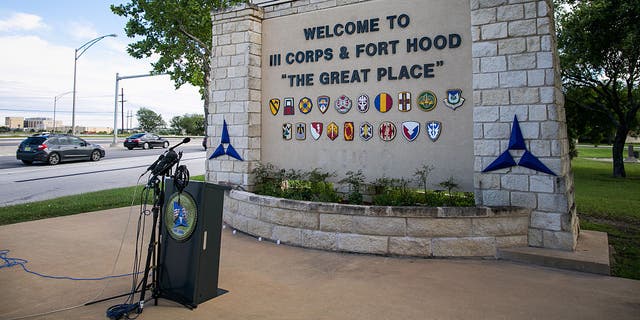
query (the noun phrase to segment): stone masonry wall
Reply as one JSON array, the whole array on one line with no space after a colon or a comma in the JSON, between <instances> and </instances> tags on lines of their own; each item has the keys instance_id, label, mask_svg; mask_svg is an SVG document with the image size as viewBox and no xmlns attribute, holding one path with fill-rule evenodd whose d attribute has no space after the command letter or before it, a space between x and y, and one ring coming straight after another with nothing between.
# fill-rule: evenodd
<instances>
[{"instance_id":1,"label":"stone masonry wall","mask_svg":"<svg viewBox=\"0 0 640 320\"><path fill-rule=\"evenodd\" d=\"M471 5L474 127L474 189L478 206L519 206L531 209L528 237L528 245L533 246L569 250L574 250L579 232L575 206L573 179L568 151L568 141L557 55L552 5L551 0L469 0ZM250 172L260 161L261 139L261 26L264 19L363 2L368 0L297 0L261 7L245 4L212 14L214 55L212 59L212 83L208 135L208 155L219 145L223 120L227 121L232 144L245 161L230 160L227 156L207 161L207 181L239 185L250 190L253 184ZM527 149L558 176L553 176L517 166L486 173L481 172L508 147L514 115L518 117ZM511 151L516 163L523 151Z\"/></svg>"},{"instance_id":2,"label":"stone masonry wall","mask_svg":"<svg viewBox=\"0 0 640 320\"><path fill-rule=\"evenodd\" d=\"M575 248L578 232L578 223L575 212L573 177L571 172L563 97L559 75L552 5L550 1L514 0L471 0L473 72L475 182L476 200L479 205L494 206L520 206L532 209L529 237L529 245L534 246L570 250ZM554 176L518 166L485 173L481 172L508 147L514 116L518 117L527 149L558 176ZM523 152L519 150L510 152L517 162Z\"/></svg>"},{"instance_id":3,"label":"stone masonry wall","mask_svg":"<svg viewBox=\"0 0 640 320\"><path fill-rule=\"evenodd\" d=\"M526 246L529 220L529 210L524 208L504 207L497 208L479 207L462 208L430 207L388 207L348 205L299 201L257 195L243 191L231 190L224 198L224 221L233 228L255 236L292 245L325 250L392 255L428 257L495 257L499 248L519 246Z\"/></svg>"}]
</instances>

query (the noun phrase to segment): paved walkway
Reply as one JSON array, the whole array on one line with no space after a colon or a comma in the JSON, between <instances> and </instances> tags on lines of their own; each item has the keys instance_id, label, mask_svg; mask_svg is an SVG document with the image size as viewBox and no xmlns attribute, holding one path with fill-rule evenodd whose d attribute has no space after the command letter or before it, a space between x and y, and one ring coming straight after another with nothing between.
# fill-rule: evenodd
<instances>
[{"instance_id":1,"label":"paved walkway","mask_svg":"<svg viewBox=\"0 0 640 320\"><path fill-rule=\"evenodd\" d=\"M258 241L254 238L225 229L223 233L220 278L220 287L230 292L202 304L192 311L161 298L159 306L148 305L138 319L436 319L638 319L640 314L640 281L552 269L491 260L429 259L413 259L336 253L298 248ZM4 226L0 226L0 249L10 249L9 257L29 259L28 268L42 273L80 277L93 277L105 275L111 271L130 209L124 208ZM9 319L79 305L96 298L127 292L130 288L130 280L88 281L50 280L28 274L18 267L0 269L0 319ZM121 298L89 306L38 317L32 319L105 319L105 311L109 306L124 302ZM138 215L134 208L116 273L130 273L134 247L133 231Z\"/></svg>"}]
</instances>

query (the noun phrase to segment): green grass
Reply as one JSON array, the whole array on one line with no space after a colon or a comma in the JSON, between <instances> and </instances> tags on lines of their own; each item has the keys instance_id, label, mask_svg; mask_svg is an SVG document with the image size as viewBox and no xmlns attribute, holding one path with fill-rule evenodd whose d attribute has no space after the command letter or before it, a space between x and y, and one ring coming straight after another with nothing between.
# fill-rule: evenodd
<instances>
[{"instance_id":1,"label":"green grass","mask_svg":"<svg viewBox=\"0 0 640 320\"><path fill-rule=\"evenodd\" d=\"M635 279L640 279L640 164L625 164L626 179L612 178L612 163L577 158L572 161L574 175L576 203L582 229L599 231L608 233L609 244L613 247L612 274L616 276ZM590 157L580 152L580 157Z\"/></svg>"},{"instance_id":2,"label":"green grass","mask_svg":"<svg viewBox=\"0 0 640 320\"><path fill-rule=\"evenodd\" d=\"M3 225L48 218L109 209L141 204L141 194L144 186L135 186L133 187L119 188L63 197L55 199L8 206L4 207L0 207L0 225ZM189 180L200 181L204 181L204 175L194 176Z\"/></svg>"},{"instance_id":3,"label":"green grass","mask_svg":"<svg viewBox=\"0 0 640 320\"><path fill-rule=\"evenodd\" d=\"M605 158L612 159L612 148L609 146L599 146L597 147L591 146L580 145L576 147L578 151L578 157L583 158Z\"/></svg>"}]
</instances>

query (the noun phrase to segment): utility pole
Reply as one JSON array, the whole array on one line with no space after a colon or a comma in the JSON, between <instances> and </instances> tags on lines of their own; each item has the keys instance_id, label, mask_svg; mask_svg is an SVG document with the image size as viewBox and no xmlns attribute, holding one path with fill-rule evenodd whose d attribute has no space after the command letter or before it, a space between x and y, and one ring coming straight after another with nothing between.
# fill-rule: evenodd
<instances>
[{"instance_id":1,"label":"utility pole","mask_svg":"<svg viewBox=\"0 0 640 320\"><path fill-rule=\"evenodd\" d=\"M121 101L120 99L121 105L121 122L122 126L121 127L122 133L124 133L124 102L126 102L126 100L124 100L124 90L125 89L121 88Z\"/></svg>"},{"instance_id":2,"label":"utility pole","mask_svg":"<svg viewBox=\"0 0 640 320\"><path fill-rule=\"evenodd\" d=\"M132 122L133 114L132 110L128 110L127 117L127 128L129 131L132 127Z\"/></svg>"}]
</instances>

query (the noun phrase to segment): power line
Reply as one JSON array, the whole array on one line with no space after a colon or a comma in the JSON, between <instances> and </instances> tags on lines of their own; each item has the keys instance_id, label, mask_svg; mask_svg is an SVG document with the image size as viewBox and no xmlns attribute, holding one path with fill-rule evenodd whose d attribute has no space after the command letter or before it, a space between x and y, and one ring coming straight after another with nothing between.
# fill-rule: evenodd
<instances>
[{"instance_id":1,"label":"power line","mask_svg":"<svg viewBox=\"0 0 640 320\"><path fill-rule=\"evenodd\" d=\"M22 112L28 113L31 112L52 113L54 112L51 110L28 109L16 109L0 108L0 111ZM113 114L112 112L90 111L76 111L76 113L87 114L109 114L109 115ZM56 113L67 113L69 114L73 112L71 111L65 111L57 110Z\"/></svg>"}]
</instances>

